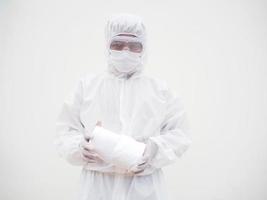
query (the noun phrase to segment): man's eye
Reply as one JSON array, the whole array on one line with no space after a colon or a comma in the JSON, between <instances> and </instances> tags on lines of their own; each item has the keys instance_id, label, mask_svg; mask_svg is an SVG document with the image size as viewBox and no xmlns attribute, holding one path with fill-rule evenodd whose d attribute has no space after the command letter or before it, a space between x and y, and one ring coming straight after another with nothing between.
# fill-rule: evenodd
<instances>
[{"instance_id":1,"label":"man's eye","mask_svg":"<svg viewBox=\"0 0 267 200\"><path fill-rule=\"evenodd\" d=\"M112 41L110 48L113 49L122 49L124 47L124 43L117 41L113 42Z\"/></svg>"},{"instance_id":2,"label":"man's eye","mask_svg":"<svg viewBox=\"0 0 267 200\"><path fill-rule=\"evenodd\" d=\"M141 52L143 48L142 44L138 42L133 42L129 44L131 50L135 52Z\"/></svg>"}]
</instances>

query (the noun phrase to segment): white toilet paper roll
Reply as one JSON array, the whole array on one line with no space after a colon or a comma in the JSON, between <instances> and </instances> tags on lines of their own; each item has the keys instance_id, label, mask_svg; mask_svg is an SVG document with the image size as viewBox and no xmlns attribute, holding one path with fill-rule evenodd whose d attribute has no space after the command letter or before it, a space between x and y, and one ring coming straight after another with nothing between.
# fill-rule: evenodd
<instances>
[{"instance_id":1,"label":"white toilet paper roll","mask_svg":"<svg viewBox=\"0 0 267 200\"><path fill-rule=\"evenodd\" d=\"M137 141L131 137L130 136L118 134L99 126L96 126L93 131L92 133L92 137L91 141L94 148L101 158L115 165L129 170L136 165L139 160L139 158L140 160L145 149L145 144Z\"/></svg>"}]
</instances>

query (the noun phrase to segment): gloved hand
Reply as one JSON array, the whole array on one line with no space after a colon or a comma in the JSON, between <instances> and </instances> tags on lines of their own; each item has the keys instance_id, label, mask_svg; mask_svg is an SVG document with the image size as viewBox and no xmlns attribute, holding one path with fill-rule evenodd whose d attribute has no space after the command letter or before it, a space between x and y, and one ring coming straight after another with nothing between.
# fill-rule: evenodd
<instances>
[{"instance_id":1,"label":"gloved hand","mask_svg":"<svg viewBox=\"0 0 267 200\"><path fill-rule=\"evenodd\" d=\"M95 163L104 162L94 150L93 146L91 145L89 141L84 140L80 143L79 147L80 145L82 159L87 162L91 163Z\"/></svg>"},{"instance_id":2,"label":"gloved hand","mask_svg":"<svg viewBox=\"0 0 267 200\"><path fill-rule=\"evenodd\" d=\"M150 163L151 160L153 159L157 152L157 145L153 142L150 140L148 140L148 141L145 148L143 155L143 156L137 164L137 166L131 171L135 174L138 174L143 172Z\"/></svg>"},{"instance_id":3,"label":"gloved hand","mask_svg":"<svg viewBox=\"0 0 267 200\"><path fill-rule=\"evenodd\" d=\"M79 146L81 150L81 155L83 160L90 163L97 163L104 162L94 150L94 148L92 144L90 142L90 136L86 135L85 134L84 140L81 142ZM100 121L98 121L96 125L97 126L102 126Z\"/></svg>"}]
</instances>

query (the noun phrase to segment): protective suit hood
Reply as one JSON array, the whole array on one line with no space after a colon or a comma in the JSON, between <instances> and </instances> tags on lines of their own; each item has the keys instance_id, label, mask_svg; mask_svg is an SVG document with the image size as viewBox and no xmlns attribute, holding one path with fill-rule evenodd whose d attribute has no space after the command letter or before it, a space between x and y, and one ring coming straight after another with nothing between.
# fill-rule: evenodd
<instances>
[{"instance_id":1,"label":"protective suit hood","mask_svg":"<svg viewBox=\"0 0 267 200\"><path fill-rule=\"evenodd\" d=\"M146 31L145 26L141 18L137 16L129 14L121 13L123 14L112 15L108 20L105 28L106 46L107 68L107 72L113 76L125 79L137 77L141 75L143 71L145 62L146 60ZM141 62L130 71L126 72L122 70L115 66L114 62L111 62L110 49L109 49L112 38L117 36L120 34L130 34L136 36L142 42L143 48L142 54L141 57Z\"/></svg>"}]
</instances>

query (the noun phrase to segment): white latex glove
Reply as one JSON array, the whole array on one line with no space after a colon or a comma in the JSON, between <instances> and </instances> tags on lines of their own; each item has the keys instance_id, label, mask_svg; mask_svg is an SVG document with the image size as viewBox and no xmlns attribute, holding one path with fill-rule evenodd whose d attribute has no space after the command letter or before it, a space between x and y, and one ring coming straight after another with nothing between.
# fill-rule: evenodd
<instances>
[{"instance_id":1,"label":"white latex glove","mask_svg":"<svg viewBox=\"0 0 267 200\"><path fill-rule=\"evenodd\" d=\"M143 156L138 163L136 167L131 171L135 174L138 174L143 172L150 163L150 162L154 157L156 155L157 149L157 145L153 142L149 140L148 141L145 148L143 155Z\"/></svg>"},{"instance_id":2,"label":"white latex glove","mask_svg":"<svg viewBox=\"0 0 267 200\"><path fill-rule=\"evenodd\" d=\"M85 140L84 140L80 143L81 155L83 160L90 163L95 163L104 162L94 150L94 149L90 142L89 142Z\"/></svg>"},{"instance_id":3,"label":"white latex glove","mask_svg":"<svg viewBox=\"0 0 267 200\"><path fill-rule=\"evenodd\" d=\"M84 140L81 142L79 146L81 150L81 155L83 160L90 163L97 163L104 162L94 150L94 148L92 144L90 142L91 138L89 136L85 135ZM100 121L98 121L96 125L97 126L102 126Z\"/></svg>"}]
</instances>

